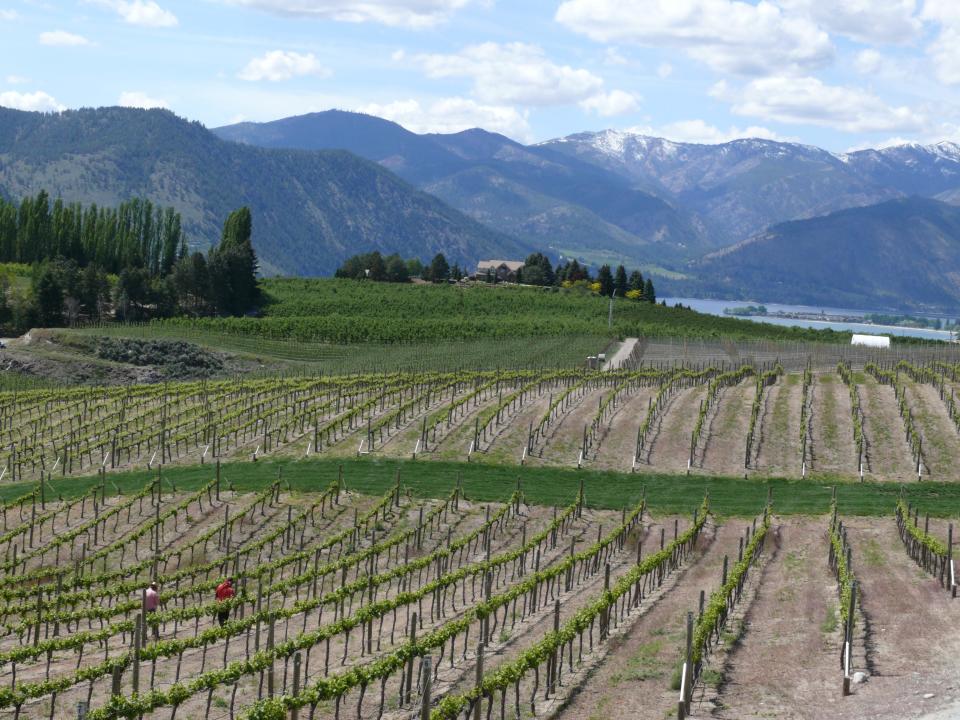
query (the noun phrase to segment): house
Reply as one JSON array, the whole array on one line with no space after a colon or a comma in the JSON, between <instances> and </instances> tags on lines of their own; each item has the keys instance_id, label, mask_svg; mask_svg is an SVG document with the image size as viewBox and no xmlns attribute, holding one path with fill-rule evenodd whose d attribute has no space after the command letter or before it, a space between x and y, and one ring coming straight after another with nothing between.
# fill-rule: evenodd
<instances>
[{"instance_id":1,"label":"house","mask_svg":"<svg viewBox=\"0 0 960 720\"><path fill-rule=\"evenodd\" d=\"M520 261L501 260L500 259L480 261L478 264L473 278L480 281L486 280L489 278L499 282L517 282L517 274L524 266L524 262Z\"/></svg>"},{"instance_id":2,"label":"house","mask_svg":"<svg viewBox=\"0 0 960 720\"><path fill-rule=\"evenodd\" d=\"M852 334L851 345L855 345L879 348L889 348L891 342L890 337L884 336L867 335L859 334Z\"/></svg>"}]
</instances>

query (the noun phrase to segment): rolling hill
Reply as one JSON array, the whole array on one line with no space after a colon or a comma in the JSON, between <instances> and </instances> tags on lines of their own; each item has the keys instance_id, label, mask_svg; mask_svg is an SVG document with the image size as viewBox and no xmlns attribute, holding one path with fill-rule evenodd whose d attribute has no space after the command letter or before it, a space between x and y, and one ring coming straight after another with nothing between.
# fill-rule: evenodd
<instances>
[{"instance_id":1,"label":"rolling hill","mask_svg":"<svg viewBox=\"0 0 960 720\"><path fill-rule=\"evenodd\" d=\"M426 258L443 251L452 262L472 263L483 256L524 256L530 248L516 239L486 227L434 197L416 189L385 168L347 152L268 149L224 141L198 123L184 120L167 111L112 107L49 114L0 109L0 193L13 200L43 189L66 200L112 205L133 196L143 196L181 211L190 243L202 247L218 240L223 220L230 211L242 205L250 206L255 220L254 239L263 270L270 274L330 275L342 259L357 252L376 250Z\"/></svg>"}]
</instances>

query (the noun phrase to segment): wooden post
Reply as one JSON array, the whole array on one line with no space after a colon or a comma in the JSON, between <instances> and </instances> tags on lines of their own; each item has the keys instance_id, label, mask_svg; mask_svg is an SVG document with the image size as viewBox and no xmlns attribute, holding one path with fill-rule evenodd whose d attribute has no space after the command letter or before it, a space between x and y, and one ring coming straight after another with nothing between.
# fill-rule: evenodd
<instances>
[{"instance_id":1,"label":"wooden post","mask_svg":"<svg viewBox=\"0 0 960 720\"><path fill-rule=\"evenodd\" d=\"M953 543L953 525L951 522L948 526L948 532L947 555L946 559L947 563L947 578L949 585L950 583L952 597L956 598L956 586L954 582L953 573L952 547Z\"/></svg>"},{"instance_id":2,"label":"wooden post","mask_svg":"<svg viewBox=\"0 0 960 720\"><path fill-rule=\"evenodd\" d=\"M301 667L301 653L297 652L294 656L294 667L293 684L292 697L297 698L300 693ZM291 710L291 720L299 720L299 708L295 705Z\"/></svg>"},{"instance_id":3,"label":"wooden post","mask_svg":"<svg viewBox=\"0 0 960 720\"><path fill-rule=\"evenodd\" d=\"M275 691L275 680L274 663L272 659L270 665L268 672L268 696L273 698ZM269 627L268 625L267 648L267 652L272 652L274 648L275 623L273 618L271 616Z\"/></svg>"},{"instance_id":4,"label":"wooden post","mask_svg":"<svg viewBox=\"0 0 960 720\"><path fill-rule=\"evenodd\" d=\"M857 589L857 583L854 579L851 583L851 591L847 625L845 629L845 648L844 666L843 689L842 694L845 696L850 695L851 669L848 664L848 659L852 657L852 648L853 622L856 603Z\"/></svg>"},{"instance_id":5,"label":"wooden post","mask_svg":"<svg viewBox=\"0 0 960 720\"><path fill-rule=\"evenodd\" d=\"M558 649L555 647L552 654L552 659L550 667L550 677L549 684L551 692L555 693L558 673ZM556 598L554 609L554 618L553 629L554 633L558 633L560 628L560 600Z\"/></svg>"},{"instance_id":6,"label":"wooden post","mask_svg":"<svg viewBox=\"0 0 960 720\"><path fill-rule=\"evenodd\" d=\"M144 634L145 627L143 624L143 616L141 615L138 619L134 630L133 647L132 672L132 685L134 694L139 694L140 666L140 658L141 638Z\"/></svg>"},{"instance_id":7,"label":"wooden post","mask_svg":"<svg viewBox=\"0 0 960 720\"><path fill-rule=\"evenodd\" d=\"M413 671L414 658L412 655L408 662L406 677L406 690L404 702L408 704L411 702L412 693ZM416 642L417 620L417 612L411 613L410 636L410 643L412 647Z\"/></svg>"},{"instance_id":8,"label":"wooden post","mask_svg":"<svg viewBox=\"0 0 960 720\"><path fill-rule=\"evenodd\" d=\"M687 614L686 631L685 662L682 670L681 683L681 697L678 706L678 720L685 720L689 707L689 703L692 693L691 685L693 676L692 659L693 613L689 610Z\"/></svg>"},{"instance_id":9,"label":"wooden post","mask_svg":"<svg viewBox=\"0 0 960 720\"><path fill-rule=\"evenodd\" d=\"M428 655L422 659L422 672L423 676L422 687L422 697L421 720L430 720L432 680L432 658Z\"/></svg>"},{"instance_id":10,"label":"wooden post","mask_svg":"<svg viewBox=\"0 0 960 720\"><path fill-rule=\"evenodd\" d=\"M481 686L483 677L484 653L484 647L483 643L478 644L476 663L475 684L476 688ZM474 716L473 720L481 720L481 703L482 695L478 700L474 707Z\"/></svg>"}]
</instances>

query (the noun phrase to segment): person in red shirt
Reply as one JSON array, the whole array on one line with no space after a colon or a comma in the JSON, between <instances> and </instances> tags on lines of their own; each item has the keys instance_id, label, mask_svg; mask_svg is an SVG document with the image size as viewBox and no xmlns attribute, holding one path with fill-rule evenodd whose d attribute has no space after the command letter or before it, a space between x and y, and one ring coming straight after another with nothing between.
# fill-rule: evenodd
<instances>
[{"instance_id":1,"label":"person in red shirt","mask_svg":"<svg viewBox=\"0 0 960 720\"><path fill-rule=\"evenodd\" d=\"M228 578L216 587L216 599L218 603L223 603L228 601L235 597L236 593L234 587L234 583L233 578ZM218 621L221 627L228 621L230 614L230 608L219 609L217 614Z\"/></svg>"},{"instance_id":2,"label":"person in red shirt","mask_svg":"<svg viewBox=\"0 0 960 720\"><path fill-rule=\"evenodd\" d=\"M143 603L145 614L149 615L157 612L159 604L158 584L155 581L150 583L149 587L145 590L143 598ZM159 639L159 624L153 624L153 635L155 639Z\"/></svg>"}]
</instances>

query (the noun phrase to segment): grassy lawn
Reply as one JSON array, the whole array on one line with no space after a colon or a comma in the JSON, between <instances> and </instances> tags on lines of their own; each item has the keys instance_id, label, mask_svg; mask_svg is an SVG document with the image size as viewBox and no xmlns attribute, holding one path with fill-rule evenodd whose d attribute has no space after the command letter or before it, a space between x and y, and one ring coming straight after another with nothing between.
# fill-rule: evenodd
<instances>
[{"instance_id":1,"label":"grassy lawn","mask_svg":"<svg viewBox=\"0 0 960 720\"><path fill-rule=\"evenodd\" d=\"M518 479L531 504L562 505L569 503L583 481L589 507L617 509L637 503L645 490L648 502L654 513L685 513L693 510L708 491L714 512L723 516L752 517L761 509L770 490L778 514L822 514L828 512L832 487L836 486L840 512L845 515L891 515L901 487L907 499L925 513L938 517L960 517L960 483L893 483L861 482L824 478L803 480L706 477L663 474L631 474L600 471L433 461L316 458L310 459L227 463L222 466L222 483L239 491L254 491L279 477L295 491L317 491L333 481L341 470L348 489L371 494L383 494L398 475L414 494L426 497L446 496L460 477L467 497L479 501L501 501L516 488ZM199 488L214 477L214 465L166 467L162 473L165 489L190 490ZM107 491L129 494L156 476L156 472L136 471L107 475ZM47 497L75 497L99 481L96 476L54 479L47 489ZM31 484L8 484L0 488L0 499L11 499L30 491Z\"/></svg>"}]
</instances>

